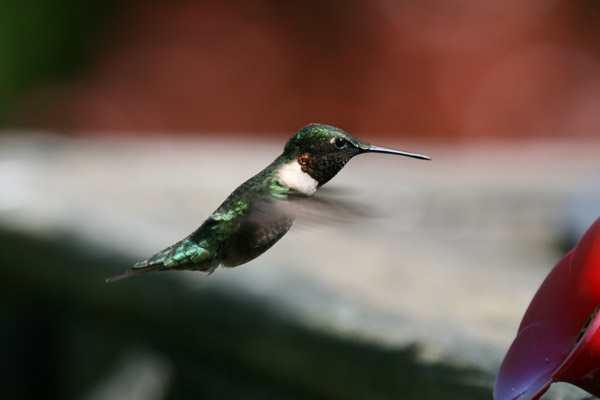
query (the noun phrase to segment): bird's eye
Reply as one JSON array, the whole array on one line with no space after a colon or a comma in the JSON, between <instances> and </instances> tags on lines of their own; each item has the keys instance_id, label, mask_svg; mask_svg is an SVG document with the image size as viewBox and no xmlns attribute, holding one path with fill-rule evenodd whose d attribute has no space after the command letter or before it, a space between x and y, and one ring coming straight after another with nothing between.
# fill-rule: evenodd
<instances>
[{"instance_id":1,"label":"bird's eye","mask_svg":"<svg viewBox=\"0 0 600 400\"><path fill-rule=\"evenodd\" d=\"M337 148L339 149L344 148L347 142L345 138L341 137L337 137L334 139L334 143Z\"/></svg>"}]
</instances>

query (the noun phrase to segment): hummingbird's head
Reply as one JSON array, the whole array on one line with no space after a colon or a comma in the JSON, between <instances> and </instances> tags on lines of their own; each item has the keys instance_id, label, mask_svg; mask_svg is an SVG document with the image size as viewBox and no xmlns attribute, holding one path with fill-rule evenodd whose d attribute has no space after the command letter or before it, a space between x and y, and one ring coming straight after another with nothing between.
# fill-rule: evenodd
<instances>
[{"instance_id":1,"label":"hummingbird's head","mask_svg":"<svg viewBox=\"0 0 600 400\"><path fill-rule=\"evenodd\" d=\"M309 124L298 131L285 145L284 153L292 159L296 159L301 166L302 171L310 175L321 186L335 176L353 156L368 152L375 152L402 155L422 159L431 159L426 156L375 146L362 142L340 129L332 126L321 124Z\"/></svg>"}]
</instances>

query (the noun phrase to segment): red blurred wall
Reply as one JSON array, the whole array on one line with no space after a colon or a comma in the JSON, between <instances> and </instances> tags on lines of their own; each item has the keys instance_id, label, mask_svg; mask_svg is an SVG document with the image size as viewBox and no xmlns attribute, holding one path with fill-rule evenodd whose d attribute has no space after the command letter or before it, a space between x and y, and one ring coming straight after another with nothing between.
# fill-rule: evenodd
<instances>
[{"instance_id":1,"label":"red blurred wall","mask_svg":"<svg viewBox=\"0 0 600 400\"><path fill-rule=\"evenodd\" d=\"M16 109L15 125L73 132L105 131L158 132L291 132L310 122L326 122L353 132L400 135L424 139L470 139L488 137L600 137L600 5L594 1L532 1L510 0L494 2L471 0L452 2L430 0L324 1L172 1L148 0L125 3L101 36L100 44L89 67L78 76L34 90Z\"/></svg>"}]
</instances>

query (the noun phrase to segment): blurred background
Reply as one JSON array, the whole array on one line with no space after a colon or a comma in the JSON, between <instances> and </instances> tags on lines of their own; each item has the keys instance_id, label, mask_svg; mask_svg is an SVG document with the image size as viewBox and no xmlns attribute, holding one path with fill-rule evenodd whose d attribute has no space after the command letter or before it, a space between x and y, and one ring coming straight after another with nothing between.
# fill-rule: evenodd
<instances>
[{"instance_id":1,"label":"blurred background","mask_svg":"<svg viewBox=\"0 0 600 400\"><path fill-rule=\"evenodd\" d=\"M67 0L19 2L0 0L0 261L4 275L0 282L0 393L16 398L97 399L397 399L489 399L495 375L529 301L549 271L600 214L600 4L589 0L459 2L396 0L358 1L131 1ZM432 162L377 155L358 156L329 185L340 195L365 205L371 216L327 227L298 226L258 260L231 270L219 269L210 277L197 273L155 273L108 285L103 280L192 232L235 187L274 160L293 133L311 121L335 125L369 143L430 155ZM583 399L587 394L558 384L543 399Z\"/></svg>"}]
</instances>

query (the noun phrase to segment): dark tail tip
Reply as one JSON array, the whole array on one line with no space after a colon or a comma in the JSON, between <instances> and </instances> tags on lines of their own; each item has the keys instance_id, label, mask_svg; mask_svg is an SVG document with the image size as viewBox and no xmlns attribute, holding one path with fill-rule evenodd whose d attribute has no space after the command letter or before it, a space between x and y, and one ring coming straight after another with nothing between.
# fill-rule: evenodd
<instances>
[{"instance_id":1,"label":"dark tail tip","mask_svg":"<svg viewBox=\"0 0 600 400\"><path fill-rule=\"evenodd\" d=\"M128 270L121 274L110 277L104 280L106 283L110 283L124 279L130 277L145 273L164 269L164 265L156 265L148 267L140 268L132 268Z\"/></svg>"}]
</instances>

